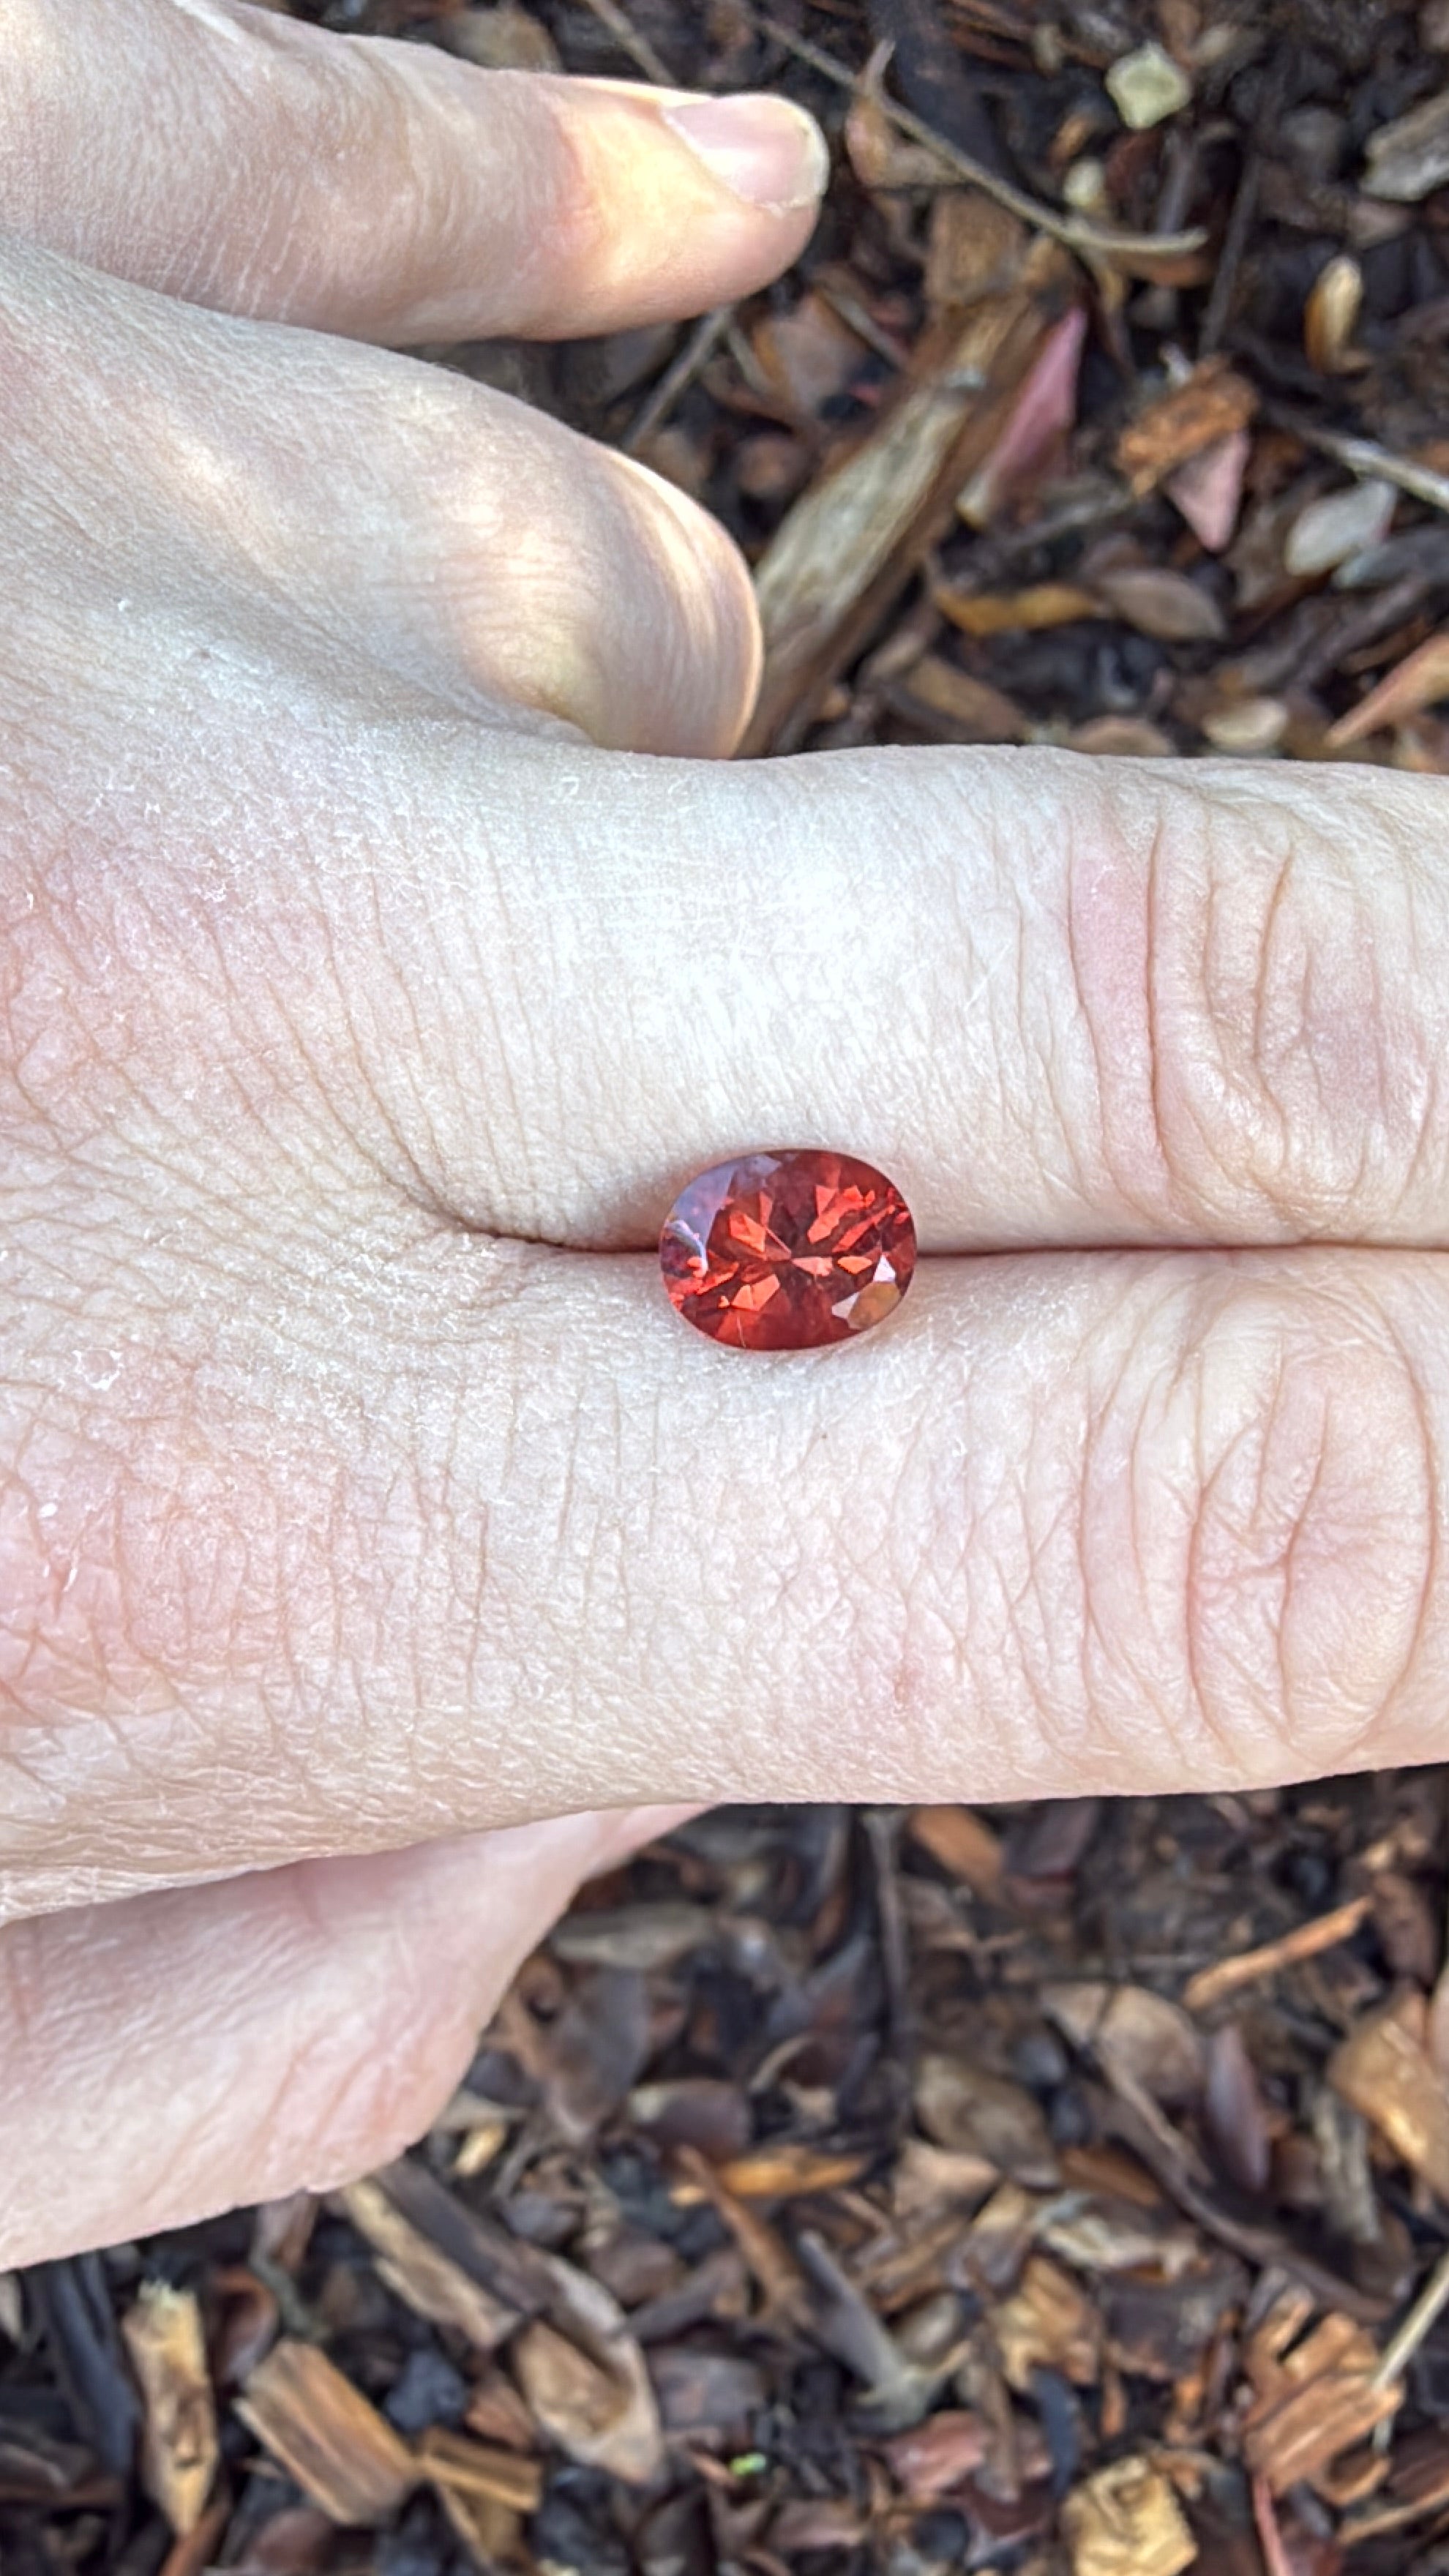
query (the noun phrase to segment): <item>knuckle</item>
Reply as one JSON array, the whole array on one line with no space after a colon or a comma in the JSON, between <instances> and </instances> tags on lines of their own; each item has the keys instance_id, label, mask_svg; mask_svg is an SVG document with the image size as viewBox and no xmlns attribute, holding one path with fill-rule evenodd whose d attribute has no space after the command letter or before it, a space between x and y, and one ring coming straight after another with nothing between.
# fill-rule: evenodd
<instances>
[{"instance_id":1,"label":"knuckle","mask_svg":"<svg viewBox=\"0 0 1449 2576\"><path fill-rule=\"evenodd\" d=\"M1114 869L1081 868L1073 909L1088 925L1075 941L1078 987L1097 1062L1106 1157L1132 1203L1170 1209L1185 1227L1209 1221L1239 1235L1279 1241L1334 1234L1351 1214L1357 1231L1391 1222L1420 1161L1435 1094L1434 1047L1402 1002L1418 983L1410 844L1392 814L1376 817L1364 802L1352 815L1353 857L1344 864L1344 788L1330 811L1320 782L1251 792L1238 781L1198 782L1143 781L1131 850ZM1110 952L1117 971L1105 975L1099 960Z\"/></svg>"},{"instance_id":2,"label":"knuckle","mask_svg":"<svg viewBox=\"0 0 1449 2576\"><path fill-rule=\"evenodd\" d=\"M1214 1281L1205 1274L1159 1303L1094 1431L1090 1474L1105 1508L1098 1566L1098 1622L1113 1642L1113 1697L1129 1674L1199 1772L1263 1780L1342 1768L1373 1741L1417 1662L1434 1559L1434 1479L1424 1394L1405 1350L1383 1314L1324 1279ZM1131 1497L1127 1526L1111 1497L1114 1479Z\"/></svg>"}]
</instances>

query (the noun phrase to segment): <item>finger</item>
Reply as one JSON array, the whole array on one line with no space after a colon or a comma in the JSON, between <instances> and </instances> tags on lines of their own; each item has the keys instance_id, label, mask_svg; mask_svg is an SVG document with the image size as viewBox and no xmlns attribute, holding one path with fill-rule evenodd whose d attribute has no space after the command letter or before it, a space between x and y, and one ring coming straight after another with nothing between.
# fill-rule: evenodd
<instances>
[{"instance_id":1,"label":"finger","mask_svg":"<svg viewBox=\"0 0 1449 2576\"><path fill-rule=\"evenodd\" d=\"M420 792L389 887L381 974L374 914L340 904L353 1033L439 1204L497 1232L592 1246L646 1245L687 1173L752 1145L821 1142L859 1153L900 1182L928 1251L1107 1243L1360 1241L1438 1246L1449 1229L1449 806L1439 782L1353 768L1093 761L1055 752L903 753L763 763L710 777L670 769L490 759L486 864L468 860L479 837L466 748L451 784ZM451 988L427 983L415 921L436 937L441 904L458 964ZM463 995L503 974L498 1020L466 1014ZM404 995L417 1013L418 1052L395 1036ZM543 849L577 851L574 865L539 867ZM480 1098L509 1102L508 1117L479 1117Z\"/></svg>"},{"instance_id":2,"label":"finger","mask_svg":"<svg viewBox=\"0 0 1449 2576\"><path fill-rule=\"evenodd\" d=\"M0 1933L0 2172L0 2263L22 2264L192 2221L243 2202L341 2183L396 2155L422 2131L464 2072L481 2027L514 1971L587 1877L679 1820L674 1810L629 1816L573 1816L548 1825L369 1859L305 1863L279 1872L11 1925Z\"/></svg>"},{"instance_id":3,"label":"finger","mask_svg":"<svg viewBox=\"0 0 1449 2576\"><path fill-rule=\"evenodd\" d=\"M236 0L9 0L0 171L0 225L82 261L196 303L399 343L503 333L566 336L685 315L754 291L791 263L807 239L827 172L824 140L806 114L773 95L702 99L608 83L478 71L426 46L337 37Z\"/></svg>"},{"instance_id":4,"label":"finger","mask_svg":"<svg viewBox=\"0 0 1449 2576\"><path fill-rule=\"evenodd\" d=\"M680 1326L649 1256L594 1256L417 1231L388 1243L329 1221L314 1243L235 1271L225 1343L198 1375L193 1322L177 1317L174 1356L120 1354L106 1396L56 1392L26 1456L32 1517L9 1512L5 1859L20 1894L76 1864L176 1870L382 1842L613 1799L1006 1797L1223 1788L1436 1754L1449 1678L1449 1259L1360 1250L1058 1254L925 1263L893 1324L845 1348L767 1359L716 1348ZM217 1747L241 1793L217 1805ZM74 1354L74 1323L56 1326L56 1357Z\"/></svg>"},{"instance_id":5,"label":"finger","mask_svg":"<svg viewBox=\"0 0 1449 2576\"><path fill-rule=\"evenodd\" d=\"M35 251L0 245L0 322L17 397L10 468L35 494L58 496L32 513L8 641L14 667L45 670L59 654L85 674L85 707L131 736L143 706L171 733L165 764L198 732L197 635L206 637L204 664L257 696L271 674L282 731L334 734L338 700L386 734L440 713L557 719L607 746L710 757L730 750L750 712L759 668L759 628L746 565L720 524L657 476L531 410L453 374L393 355L173 307ZM295 779L277 809L287 833L314 800ZM234 719L224 686L206 694L223 728ZM412 737L418 782L433 756L422 732ZM219 749L220 776L236 771L232 745Z\"/></svg>"}]
</instances>

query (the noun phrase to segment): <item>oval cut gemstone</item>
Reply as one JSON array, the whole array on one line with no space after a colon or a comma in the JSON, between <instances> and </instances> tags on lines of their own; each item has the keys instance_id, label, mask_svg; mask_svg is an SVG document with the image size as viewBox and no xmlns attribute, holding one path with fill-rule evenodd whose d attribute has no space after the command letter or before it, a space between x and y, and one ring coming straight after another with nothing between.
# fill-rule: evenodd
<instances>
[{"instance_id":1,"label":"oval cut gemstone","mask_svg":"<svg viewBox=\"0 0 1449 2576\"><path fill-rule=\"evenodd\" d=\"M732 1346L754 1350L809 1349L850 1338L886 1318L907 1291L917 1258L913 1218L901 1194L885 1176L861 1160L815 1148L753 1154L712 1167L691 1180L672 1207L661 1236L660 1257L666 1288L676 1310L705 1335Z\"/></svg>"}]
</instances>

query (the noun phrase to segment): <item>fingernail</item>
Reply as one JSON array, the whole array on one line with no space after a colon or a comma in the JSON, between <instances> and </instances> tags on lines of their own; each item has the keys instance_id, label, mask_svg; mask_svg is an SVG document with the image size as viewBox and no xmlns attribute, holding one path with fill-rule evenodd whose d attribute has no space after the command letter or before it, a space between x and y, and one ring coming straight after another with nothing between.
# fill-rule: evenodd
<instances>
[{"instance_id":1,"label":"fingernail","mask_svg":"<svg viewBox=\"0 0 1449 2576\"><path fill-rule=\"evenodd\" d=\"M662 111L664 121L691 147L717 181L748 203L774 212L795 211L822 196L830 167L825 139L814 119L786 99L767 93L745 93L726 96L691 99Z\"/></svg>"}]
</instances>

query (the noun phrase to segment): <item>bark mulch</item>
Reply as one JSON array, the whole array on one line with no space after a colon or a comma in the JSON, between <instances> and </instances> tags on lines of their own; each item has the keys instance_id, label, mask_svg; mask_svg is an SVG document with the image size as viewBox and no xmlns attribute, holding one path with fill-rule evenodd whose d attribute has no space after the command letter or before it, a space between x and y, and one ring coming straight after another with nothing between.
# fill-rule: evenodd
<instances>
[{"instance_id":1,"label":"bark mulch","mask_svg":"<svg viewBox=\"0 0 1449 2576\"><path fill-rule=\"evenodd\" d=\"M857 2576L989 2567L1028 2576L1370 2576L1449 2569L1449 2011L1445 1773L1435 1769L1248 1795L980 1811L721 1811L589 1890L517 1979L456 2098L412 2157L353 2186L0 2280L0 2561L7 2576L350 2576L552 2576ZM1441 774L1449 758L1449 91L1449 0L1410 10L1329 0L567 0L457 7L444 0L313 0L296 14L447 45L475 59L729 87L778 82L820 112L835 147L830 201L801 267L770 293L692 324L557 350L493 344L432 353L635 453L718 510L756 563L769 649L755 750L892 741L1059 742L1086 751L1360 759Z\"/></svg>"}]
</instances>

